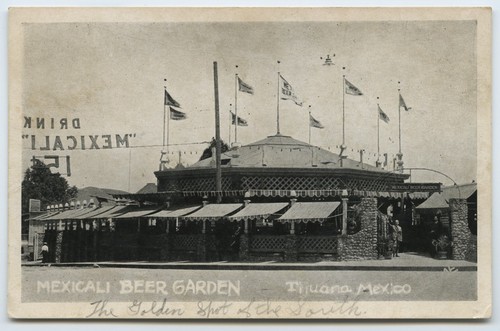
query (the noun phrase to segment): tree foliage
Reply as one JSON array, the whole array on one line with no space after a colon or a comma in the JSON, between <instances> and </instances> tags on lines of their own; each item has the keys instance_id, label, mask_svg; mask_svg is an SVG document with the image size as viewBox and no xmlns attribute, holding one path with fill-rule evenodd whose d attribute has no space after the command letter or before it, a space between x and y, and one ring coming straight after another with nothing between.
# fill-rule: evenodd
<instances>
[{"instance_id":1,"label":"tree foliage","mask_svg":"<svg viewBox=\"0 0 500 331\"><path fill-rule=\"evenodd\" d=\"M66 179L59 174L53 174L47 166L42 162L36 159L30 169L26 170L22 184L22 212L26 214L29 210L29 199L39 199L41 202L42 209L51 204L64 204L68 202L72 199L76 198L78 191L75 185L70 187Z\"/></svg>"},{"instance_id":2,"label":"tree foliage","mask_svg":"<svg viewBox=\"0 0 500 331\"><path fill-rule=\"evenodd\" d=\"M212 157L212 148L215 148L216 146L216 142L215 138L212 138L212 140L209 146L203 152L200 158L200 161ZM227 152L230 148L222 139L221 142L221 153Z\"/></svg>"}]
</instances>

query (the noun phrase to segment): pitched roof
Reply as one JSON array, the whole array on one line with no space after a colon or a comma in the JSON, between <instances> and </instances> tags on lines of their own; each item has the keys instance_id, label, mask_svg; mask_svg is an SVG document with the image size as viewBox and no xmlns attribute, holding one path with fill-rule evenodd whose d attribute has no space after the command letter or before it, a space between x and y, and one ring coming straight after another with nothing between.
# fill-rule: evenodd
<instances>
[{"instance_id":1,"label":"pitched roof","mask_svg":"<svg viewBox=\"0 0 500 331\"><path fill-rule=\"evenodd\" d=\"M415 208L418 209L444 209L449 207L448 202L445 198L442 193L436 192L435 192L427 199L422 203Z\"/></svg>"},{"instance_id":2,"label":"pitched roof","mask_svg":"<svg viewBox=\"0 0 500 331\"><path fill-rule=\"evenodd\" d=\"M279 135L274 135L253 143L234 149L232 149L222 154L222 160L230 160L224 167L272 167L295 168L305 168L309 167L322 168L340 168L340 155L316 146L297 140L289 136ZM366 163L362 163L348 158L343 160L343 168L360 169L385 172L386 171ZM195 168L216 167L211 157L195 163L188 168ZM350 155L352 157L358 154L352 151Z\"/></svg>"},{"instance_id":3,"label":"pitched roof","mask_svg":"<svg viewBox=\"0 0 500 331\"><path fill-rule=\"evenodd\" d=\"M158 186L154 183L148 183L138 191L137 192L136 194L145 194L156 193L158 192L157 187Z\"/></svg>"},{"instance_id":4,"label":"pitched roof","mask_svg":"<svg viewBox=\"0 0 500 331\"><path fill-rule=\"evenodd\" d=\"M415 208L419 209L444 209L449 207L449 200L458 198L467 199L474 194L477 190L477 183L469 183L471 184L458 185L443 187L442 191L441 193L435 192L426 200Z\"/></svg>"},{"instance_id":5,"label":"pitched roof","mask_svg":"<svg viewBox=\"0 0 500 331\"><path fill-rule=\"evenodd\" d=\"M477 191L477 183L473 183L465 184L454 186L443 187L442 192L447 201L451 198L458 198L467 199Z\"/></svg>"}]
</instances>

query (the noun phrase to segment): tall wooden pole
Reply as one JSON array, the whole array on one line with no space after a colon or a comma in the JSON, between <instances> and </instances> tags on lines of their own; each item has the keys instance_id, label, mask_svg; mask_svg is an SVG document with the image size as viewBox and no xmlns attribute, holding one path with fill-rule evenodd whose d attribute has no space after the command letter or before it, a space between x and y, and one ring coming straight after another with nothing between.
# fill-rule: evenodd
<instances>
[{"instance_id":1,"label":"tall wooden pole","mask_svg":"<svg viewBox=\"0 0 500 331\"><path fill-rule=\"evenodd\" d=\"M342 117L342 145L345 145L345 75L343 75L343 92Z\"/></svg>"},{"instance_id":2,"label":"tall wooden pole","mask_svg":"<svg viewBox=\"0 0 500 331\"><path fill-rule=\"evenodd\" d=\"M221 152L220 129L219 103L218 79L217 63L216 61L213 62L214 78L214 89L215 111L215 118L216 140L216 195L217 203L220 203L222 199L221 194L222 189L221 184L221 176L222 178L221 169Z\"/></svg>"},{"instance_id":3,"label":"tall wooden pole","mask_svg":"<svg viewBox=\"0 0 500 331\"><path fill-rule=\"evenodd\" d=\"M228 141L230 147L231 145L231 139L232 123L232 104L230 104L229 111L229 137Z\"/></svg>"},{"instance_id":4,"label":"tall wooden pole","mask_svg":"<svg viewBox=\"0 0 500 331\"><path fill-rule=\"evenodd\" d=\"M311 144L311 112L310 107L311 107L309 104L309 115L308 122L309 134L309 138L308 143Z\"/></svg>"},{"instance_id":5,"label":"tall wooden pole","mask_svg":"<svg viewBox=\"0 0 500 331\"><path fill-rule=\"evenodd\" d=\"M279 112L280 94L280 76L279 67L280 61L277 61L278 66L277 81L277 135L280 135L279 116Z\"/></svg>"},{"instance_id":6,"label":"tall wooden pole","mask_svg":"<svg viewBox=\"0 0 500 331\"><path fill-rule=\"evenodd\" d=\"M238 131L238 115L237 110L238 106L237 102L238 88L238 73L236 73L235 76L235 144L239 143L238 142L237 129ZM238 67L239 66L236 66L236 70Z\"/></svg>"}]
</instances>

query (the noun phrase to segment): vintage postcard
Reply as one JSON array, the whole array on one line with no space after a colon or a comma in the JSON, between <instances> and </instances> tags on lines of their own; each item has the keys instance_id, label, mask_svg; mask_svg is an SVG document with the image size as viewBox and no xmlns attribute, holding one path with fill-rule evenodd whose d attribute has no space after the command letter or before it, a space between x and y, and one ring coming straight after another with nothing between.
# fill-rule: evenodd
<instances>
[{"instance_id":1,"label":"vintage postcard","mask_svg":"<svg viewBox=\"0 0 500 331\"><path fill-rule=\"evenodd\" d=\"M9 315L14 318L167 319L287 319L490 318L491 312L491 12L489 8L20 8L9 9Z\"/></svg>"}]
</instances>

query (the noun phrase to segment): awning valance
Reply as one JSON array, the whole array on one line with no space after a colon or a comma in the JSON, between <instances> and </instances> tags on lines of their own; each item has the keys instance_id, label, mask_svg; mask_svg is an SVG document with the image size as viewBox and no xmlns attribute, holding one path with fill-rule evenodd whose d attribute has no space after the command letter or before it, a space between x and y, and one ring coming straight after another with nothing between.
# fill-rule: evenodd
<instances>
[{"instance_id":1,"label":"awning valance","mask_svg":"<svg viewBox=\"0 0 500 331\"><path fill-rule=\"evenodd\" d=\"M191 220L212 220L219 219L232 213L239 209L244 205L240 204L209 204L205 206L191 214L183 217L184 219Z\"/></svg>"},{"instance_id":2,"label":"awning valance","mask_svg":"<svg viewBox=\"0 0 500 331\"><path fill-rule=\"evenodd\" d=\"M237 212L237 213L233 215L228 217L229 220L236 220L257 219L266 218L273 214L274 214L288 206L288 203L250 203L241 210Z\"/></svg>"},{"instance_id":3,"label":"awning valance","mask_svg":"<svg viewBox=\"0 0 500 331\"><path fill-rule=\"evenodd\" d=\"M137 218L145 216L153 213L157 211L159 209L157 208L147 208L149 209L145 209L133 210L117 216L111 218L117 219L132 218Z\"/></svg>"},{"instance_id":4,"label":"awning valance","mask_svg":"<svg viewBox=\"0 0 500 331\"><path fill-rule=\"evenodd\" d=\"M327 220L330 216L339 206L341 202L296 202L277 220L284 222L294 221L299 222L323 222Z\"/></svg>"},{"instance_id":5,"label":"awning valance","mask_svg":"<svg viewBox=\"0 0 500 331\"><path fill-rule=\"evenodd\" d=\"M203 206L191 206L193 207L188 207L179 209L171 210L161 210L155 213L146 216L144 217L151 218L175 218L183 216L191 213L196 210L200 209Z\"/></svg>"}]
</instances>

